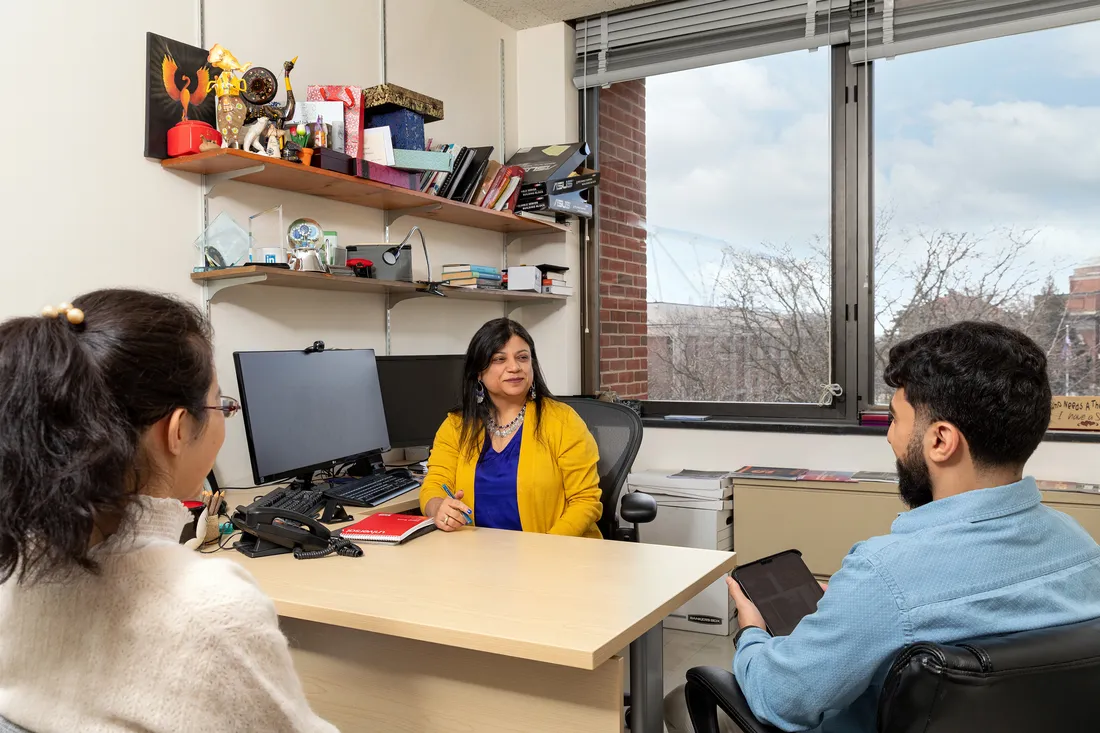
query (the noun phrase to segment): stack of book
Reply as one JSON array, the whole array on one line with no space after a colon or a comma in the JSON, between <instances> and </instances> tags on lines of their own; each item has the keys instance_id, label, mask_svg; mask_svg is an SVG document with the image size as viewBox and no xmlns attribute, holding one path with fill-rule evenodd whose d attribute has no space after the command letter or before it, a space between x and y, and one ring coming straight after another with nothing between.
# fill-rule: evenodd
<instances>
[{"instance_id":1,"label":"stack of book","mask_svg":"<svg viewBox=\"0 0 1100 733\"><path fill-rule=\"evenodd\" d=\"M445 264L442 269L442 282L448 286L478 289L500 289L502 285L502 274L500 269L490 266L471 264Z\"/></svg>"},{"instance_id":2,"label":"stack of book","mask_svg":"<svg viewBox=\"0 0 1100 733\"><path fill-rule=\"evenodd\" d=\"M859 418L859 424L869 426L879 426L888 427L891 421L889 412L878 410L867 410L861 412Z\"/></svg>"}]
</instances>

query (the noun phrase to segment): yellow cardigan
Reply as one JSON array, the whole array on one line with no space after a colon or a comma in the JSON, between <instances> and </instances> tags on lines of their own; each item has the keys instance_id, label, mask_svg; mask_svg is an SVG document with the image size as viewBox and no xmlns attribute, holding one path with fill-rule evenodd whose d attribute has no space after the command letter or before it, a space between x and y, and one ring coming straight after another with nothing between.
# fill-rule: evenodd
<instances>
[{"instance_id":1,"label":"yellow cardigan","mask_svg":"<svg viewBox=\"0 0 1100 733\"><path fill-rule=\"evenodd\" d=\"M543 403L541 434L537 437L534 403L528 403L527 417L524 422L517 475L517 500L522 529L529 532L601 538L596 522L603 515L597 467L598 451L595 441L584 422L572 407L547 398ZM462 501L473 509L476 526L475 469L483 447L484 434L479 438L474 455L466 456L460 445L461 417L451 414L437 431L428 463L428 472L420 491L420 505L423 512L429 500L446 496L442 487L445 483L452 491L462 490L464 494Z\"/></svg>"}]
</instances>

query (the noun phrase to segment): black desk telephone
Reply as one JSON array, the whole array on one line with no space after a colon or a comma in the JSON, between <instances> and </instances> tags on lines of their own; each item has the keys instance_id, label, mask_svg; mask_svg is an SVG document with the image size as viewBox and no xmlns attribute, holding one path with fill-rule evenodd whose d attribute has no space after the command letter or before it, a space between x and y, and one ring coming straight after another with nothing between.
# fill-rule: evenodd
<instances>
[{"instance_id":1,"label":"black desk telephone","mask_svg":"<svg viewBox=\"0 0 1100 733\"><path fill-rule=\"evenodd\" d=\"M231 517L233 524L242 531L242 539L233 546L247 556L255 558L292 552L297 559L308 559L324 557L334 553L355 558L363 555L362 549L343 537L333 537L329 529L313 518L287 509L277 508L257 508L246 510L239 508Z\"/></svg>"}]
</instances>

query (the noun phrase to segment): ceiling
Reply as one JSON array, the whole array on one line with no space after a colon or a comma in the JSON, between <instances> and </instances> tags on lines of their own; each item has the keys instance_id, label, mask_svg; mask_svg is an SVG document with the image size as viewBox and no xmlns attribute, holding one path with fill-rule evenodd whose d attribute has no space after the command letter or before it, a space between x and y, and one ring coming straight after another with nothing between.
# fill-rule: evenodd
<instances>
[{"instance_id":1,"label":"ceiling","mask_svg":"<svg viewBox=\"0 0 1100 733\"><path fill-rule=\"evenodd\" d=\"M576 19L626 7L652 3L654 0L464 0L470 5L516 29L523 29Z\"/></svg>"}]
</instances>

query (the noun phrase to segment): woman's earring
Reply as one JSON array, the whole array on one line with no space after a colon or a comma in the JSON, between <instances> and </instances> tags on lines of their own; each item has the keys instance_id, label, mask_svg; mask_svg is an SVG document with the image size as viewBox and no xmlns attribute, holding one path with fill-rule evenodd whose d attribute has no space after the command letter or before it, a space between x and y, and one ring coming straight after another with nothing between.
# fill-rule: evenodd
<instances>
[{"instance_id":1,"label":"woman's earring","mask_svg":"<svg viewBox=\"0 0 1100 733\"><path fill-rule=\"evenodd\" d=\"M537 400L536 399L536 390L534 384L532 384L532 385L529 392L529 397L531 401Z\"/></svg>"},{"instance_id":2,"label":"woman's earring","mask_svg":"<svg viewBox=\"0 0 1100 733\"><path fill-rule=\"evenodd\" d=\"M483 385L479 380L476 385L475 394L476 402L479 404L483 404L485 397L485 393Z\"/></svg>"}]
</instances>

